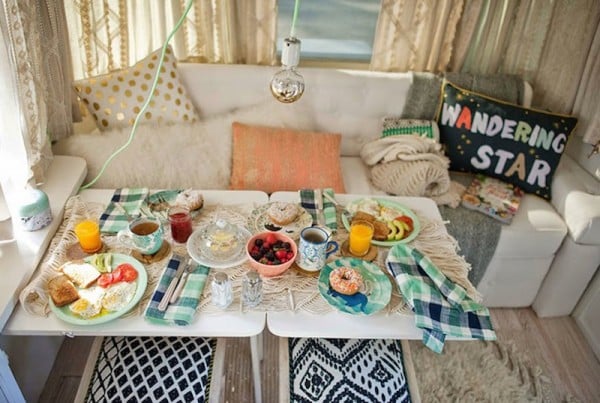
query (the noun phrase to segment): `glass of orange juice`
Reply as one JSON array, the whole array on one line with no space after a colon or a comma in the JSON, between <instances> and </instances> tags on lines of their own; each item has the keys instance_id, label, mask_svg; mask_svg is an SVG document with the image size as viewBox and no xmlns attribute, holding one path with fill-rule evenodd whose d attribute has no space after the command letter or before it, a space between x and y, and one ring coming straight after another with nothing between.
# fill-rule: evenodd
<instances>
[{"instance_id":1,"label":"glass of orange juice","mask_svg":"<svg viewBox=\"0 0 600 403\"><path fill-rule=\"evenodd\" d=\"M362 220L357 220L351 223L349 238L349 249L350 253L356 256L363 256L367 254L369 250L374 231L374 227L372 223Z\"/></svg>"},{"instance_id":2,"label":"glass of orange juice","mask_svg":"<svg viewBox=\"0 0 600 403\"><path fill-rule=\"evenodd\" d=\"M100 233L99 226L97 222L92 220L83 220L76 225L74 230L80 245L83 251L87 253L94 253L101 249L102 243Z\"/></svg>"}]
</instances>

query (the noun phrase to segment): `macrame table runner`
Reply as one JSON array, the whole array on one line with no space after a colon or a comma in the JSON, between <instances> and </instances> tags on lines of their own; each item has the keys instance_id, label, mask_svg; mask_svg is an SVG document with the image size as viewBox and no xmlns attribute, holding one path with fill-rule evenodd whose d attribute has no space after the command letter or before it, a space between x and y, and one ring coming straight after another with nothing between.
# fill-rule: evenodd
<instances>
[{"instance_id":1,"label":"macrame table runner","mask_svg":"<svg viewBox=\"0 0 600 403\"><path fill-rule=\"evenodd\" d=\"M57 274L59 268L68 260L67 251L77 240L73 230L76 223L84 218L98 218L106 206L99 203L84 202L77 195L68 200L63 221L44 257L38 273L20 294L20 301L26 311L34 315L45 316L50 312L46 287L48 280ZM263 279L263 299L260 305L251 309L261 311L303 311L318 314L328 313L334 310L320 295L317 284L318 278L305 275L291 268L281 276ZM419 211L415 211L421 223L421 232L411 245L420 250L432 260L442 271L449 278L466 289L468 294L476 300L482 299L467 277L470 266L464 259L456 253L458 243L446 232L443 222L424 217ZM217 214L235 224L245 226L249 215L256 206L253 202L239 205L217 206L204 206L200 213L194 219L194 230L214 220ZM128 315L142 315L169 260L170 255L160 261L144 265L148 275L148 285L140 302ZM232 283L234 298L233 303L226 309L243 311L249 309L241 304L242 278L251 267L246 263L224 270L228 275ZM223 311L211 303L211 289L210 285L217 270L213 268L210 272L197 309L197 314L215 314ZM402 313L406 314L411 312L394 284L391 300L385 310L387 314ZM103 235L102 239L106 246L108 252L130 254L130 250L122 246L114 235ZM349 236L340 219L341 211L338 211L338 229L333 238L341 244ZM395 284L385 268L385 260L389 249L380 247L377 259L373 262L378 264L390 279ZM165 238L172 246L175 253L186 254L185 245L175 244L170 237L170 231L165 231ZM339 251L328 259L340 258Z\"/></svg>"}]
</instances>

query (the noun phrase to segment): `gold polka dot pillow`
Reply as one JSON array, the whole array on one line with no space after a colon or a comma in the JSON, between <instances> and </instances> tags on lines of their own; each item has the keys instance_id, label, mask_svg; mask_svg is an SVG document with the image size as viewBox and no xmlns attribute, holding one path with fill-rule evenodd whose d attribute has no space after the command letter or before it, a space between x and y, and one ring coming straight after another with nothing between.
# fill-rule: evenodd
<instances>
[{"instance_id":1,"label":"gold polka dot pillow","mask_svg":"<svg viewBox=\"0 0 600 403\"><path fill-rule=\"evenodd\" d=\"M131 67L106 74L82 80L76 81L74 86L79 96L94 118L100 130L106 130L131 126L146 101L156 73L161 51L158 49ZM153 123L166 124L180 122L193 122L198 120L198 115L183 84L179 81L175 58L170 47L168 47L153 96L139 123Z\"/></svg>"}]
</instances>

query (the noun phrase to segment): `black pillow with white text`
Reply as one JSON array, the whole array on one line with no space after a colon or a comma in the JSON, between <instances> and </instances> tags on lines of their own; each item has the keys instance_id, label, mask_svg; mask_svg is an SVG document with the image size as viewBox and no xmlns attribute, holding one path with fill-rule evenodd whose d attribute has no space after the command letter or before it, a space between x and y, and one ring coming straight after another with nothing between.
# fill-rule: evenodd
<instances>
[{"instance_id":1,"label":"black pillow with white text","mask_svg":"<svg viewBox=\"0 0 600 403\"><path fill-rule=\"evenodd\" d=\"M501 101L457 87L447 81L442 84L442 98L438 109L437 121L440 131L440 141L445 147L445 151L451 162L450 169L458 171L481 173L518 186L526 192L550 199L552 178L569 138L577 123L577 119L572 116L555 114L527 108Z\"/></svg>"}]
</instances>

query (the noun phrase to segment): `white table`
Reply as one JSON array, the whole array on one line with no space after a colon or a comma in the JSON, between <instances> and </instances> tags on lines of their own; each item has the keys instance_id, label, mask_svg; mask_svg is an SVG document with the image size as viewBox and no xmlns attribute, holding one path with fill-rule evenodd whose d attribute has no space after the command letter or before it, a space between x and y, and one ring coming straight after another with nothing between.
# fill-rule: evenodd
<instances>
[{"instance_id":1,"label":"white table","mask_svg":"<svg viewBox=\"0 0 600 403\"><path fill-rule=\"evenodd\" d=\"M283 337L353 338L382 338L405 339L422 339L422 330L415 326L413 314L398 314L388 315L381 313L365 316L352 315L336 311L324 314L315 314L299 311L279 311L275 312L267 312L267 327L273 334ZM442 220L436 204L431 199L416 197L405 197L377 196L377 198L383 198L396 201L410 208L417 209L428 218ZM270 196L270 201L278 201L299 202L299 196L297 192L275 192ZM346 194L336 194L336 200L343 206L352 200L371 196Z\"/></svg>"},{"instance_id":2,"label":"white table","mask_svg":"<svg viewBox=\"0 0 600 403\"><path fill-rule=\"evenodd\" d=\"M237 311L220 312L216 314L197 315L193 323L187 326L168 326L153 324L145 320L142 315L123 317L107 323L91 326L79 326L67 323L62 321L52 314L45 317L34 316L27 313L20 304L14 311L3 331L5 335L54 335L81 336L179 336L212 337L249 337L252 357L252 363L256 401L261 402L260 368L259 364L262 353L261 344L262 340L261 335L266 323L266 313L258 311L241 312ZM266 193L255 191L202 191L206 205L220 204L227 205L245 203L265 203L269 200ZM80 192L82 200L90 202L98 202L108 204L114 192L114 190L90 189Z\"/></svg>"}]
</instances>

